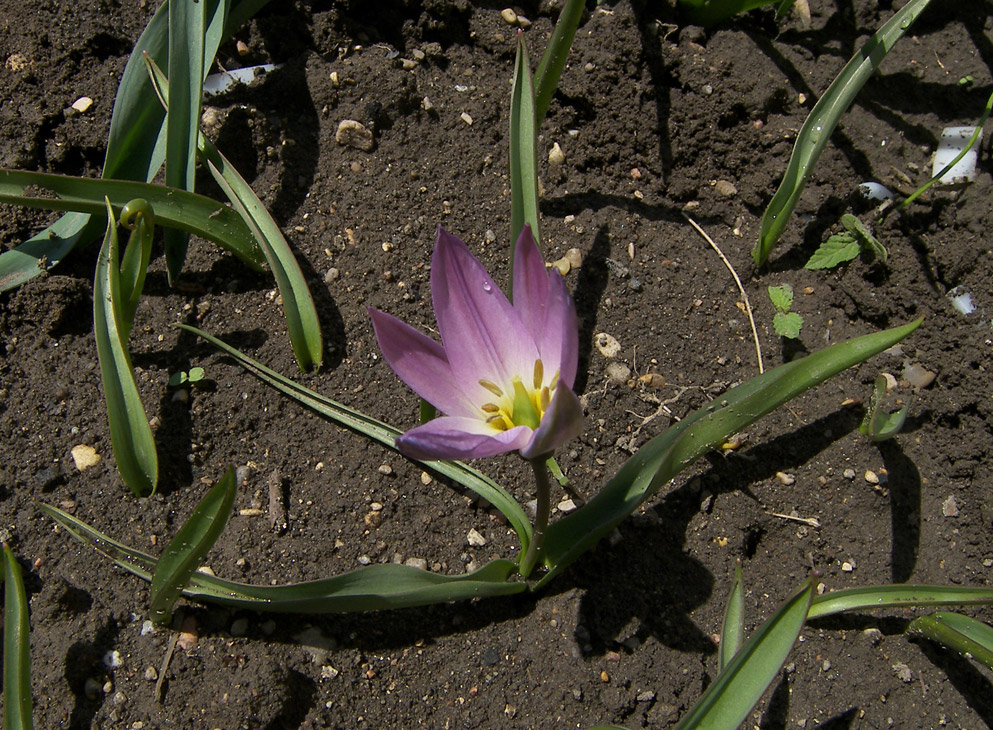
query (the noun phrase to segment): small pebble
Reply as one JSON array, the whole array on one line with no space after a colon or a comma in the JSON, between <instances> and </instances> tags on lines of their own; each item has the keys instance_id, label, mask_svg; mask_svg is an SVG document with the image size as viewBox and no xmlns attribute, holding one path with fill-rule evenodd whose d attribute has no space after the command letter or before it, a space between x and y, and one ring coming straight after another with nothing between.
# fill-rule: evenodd
<instances>
[{"instance_id":1,"label":"small pebble","mask_svg":"<svg viewBox=\"0 0 993 730\"><path fill-rule=\"evenodd\" d=\"M84 96L79 98L72 103L71 108L80 113L86 112L93 105L93 101L90 97Z\"/></svg>"},{"instance_id":2,"label":"small pebble","mask_svg":"<svg viewBox=\"0 0 993 730\"><path fill-rule=\"evenodd\" d=\"M347 119L340 122L336 132L335 139L337 144L367 152L371 152L374 147L374 137L372 132L359 122L354 120Z\"/></svg>"},{"instance_id":3,"label":"small pebble","mask_svg":"<svg viewBox=\"0 0 993 730\"><path fill-rule=\"evenodd\" d=\"M793 485L796 481L795 476L781 471L778 471L775 476L784 486L789 486Z\"/></svg>"},{"instance_id":4,"label":"small pebble","mask_svg":"<svg viewBox=\"0 0 993 730\"><path fill-rule=\"evenodd\" d=\"M413 557L407 559L404 564L411 567L426 571L428 566L426 559Z\"/></svg>"},{"instance_id":5,"label":"small pebble","mask_svg":"<svg viewBox=\"0 0 993 730\"><path fill-rule=\"evenodd\" d=\"M656 389L665 386L666 382L665 378L660 373L646 373L638 377L639 382L646 387L652 389Z\"/></svg>"},{"instance_id":6,"label":"small pebble","mask_svg":"<svg viewBox=\"0 0 993 730\"><path fill-rule=\"evenodd\" d=\"M474 528L471 528L467 534L467 541L470 546L479 547L485 546L487 542L486 538Z\"/></svg>"},{"instance_id":7,"label":"small pebble","mask_svg":"<svg viewBox=\"0 0 993 730\"><path fill-rule=\"evenodd\" d=\"M144 677L146 681L154 681L158 679L158 672L154 666L148 666L144 673Z\"/></svg>"},{"instance_id":8,"label":"small pebble","mask_svg":"<svg viewBox=\"0 0 993 730\"><path fill-rule=\"evenodd\" d=\"M329 284L339 278L340 274L339 269L332 267L326 273L324 279L325 279L325 283Z\"/></svg>"},{"instance_id":9,"label":"small pebble","mask_svg":"<svg viewBox=\"0 0 993 730\"><path fill-rule=\"evenodd\" d=\"M368 565L372 562L369 556L365 555L358 556L357 562L361 565Z\"/></svg>"},{"instance_id":10,"label":"small pebble","mask_svg":"<svg viewBox=\"0 0 993 730\"><path fill-rule=\"evenodd\" d=\"M900 662L892 665L892 667L898 678L905 683L910 683L912 680L912 672L907 664Z\"/></svg>"},{"instance_id":11,"label":"small pebble","mask_svg":"<svg viewBox=\"0 0 993 730\"><path fill-rule=\"evenodd\" d=\"M421 483L426 486L432 483L433 479L429 473L425 472L421 472L420 479Z\"/></svg>"},{"instance_id":12,"label":"small pebble","mask_svg":"<svg viewBox=\"0 0 993 730\"><path fill-rule=\"evenodd\" d=\"M880 482L878 475L874 471L868 470L864 473L864 478L867 483L874 485L878 485Z\"/></svg>"},{"instance_id":13,"label":"small pebble","mask_svg":"<svg viewBox=\"0 0 993 730\"><path fill-rule=\"evenodd\" d=\"M388 464L384 464L378 467L378 473L385 475L393 475L393 470Z\"/></svg>"},{"instance_id":14,"label":"small pebble","mask_svg":"<svg viewBox=\"0 0 993 730\"><path fill-rule=\"evenodd\" d=\"M883 640L883 634L878 628L867 628L861 634L868 639L874 647L877 645Z\"/></svg>"},{"instance_id":15,"label":"small pebble","mask_svg":"<svg viewBox=\"0 0 993 730\"><path fill-rule=\"evenodd\" d=\"M569 263L571 269L578 269L582 264L583 258L582 251L577 248L570 248L565 254L563 258Z\"/></svg>"},{"instance_id":16,"label":"small pebble","mask_svg":"<svg viewBox=\"0 0 993 730\"><path fill-rule=\"evenodd\" d=\"M567 499L558 503L557 507L558 511L565 514L573 511L578 507L572 499Z\"/></svg>"},{"instance_id":17,"label":"small pebble","mask_svg":"<svg viewBox=\"0 0 993 730\"><path fill-rule=\"evenodd\" d=\"M246 56L250 51L249 47L243 40L238 40L236 43L236 50L239 56Z\"/></svg>"},{"instance_id":18,"label":"small pebble","mask_svg":"<svg viewBox=\"0 0 993 730\"><path fill-rule=\"evenodd\" d=\"M459 115L462 121L471 126L473 123L473 119L471 115L464 111Z\"/></svg>"},{"instance_id":19,"label":"small pebble","mask_svg":"<svg viewBox=\"0 0 993 730\"><path fill-rule=\"evenodd\" d=\"M595 345L600 353L607 358L612 358L617 356L621 349L619 342L612 335L605 333L598 333L595 337Z\"/></svg>"},{"instance_id":20,"label":"small pebble","mask_svg":"<svg viewBox=\"0 0 993 730\"><path fill-rule=\"evenodd\" d=\"M842 563L841 568L843 572L853 572L855 566L853 562L846 561Z\"/></svg>"},{"instance_id":21,"label":"small pebble","mask_svg":"<svg viewBox=\"0 0 993 730\"><path fill-rule=\"evenodd\" d=\"M517 25L518 21L518 17L515 11L511 8L505 8L500 14L503 20L509 25L513 26Z\"/></svg>"},{"instance_id":22,"label":"small pebble","mask_svg":"<svg viewBox=\"0 0 993 730\"><path fill-rule=\"evenodd\" d=\"M71 448L71 456L78 471L84 471L96 465L101 461L101 457L91 445L80 444Z\"/></svg>"},{"instance_id":23,"label":"small pebble","mask_svg":"<svg viewBox=\"0 0 993 730\"><path fill-rule=\"evenodd\" d=\"M730 182L726 180L717 180L714 186L716 191L720 196L729 198L735 196L738 192L736 187Z\"/></svg>"},{"instance_id":24,"label":"small pebble","mask_svg":"<svg viewBox=\"0 0 993 730\"><path fill-rule=\"evenodd\" d=\"M606 364L605 373L609 381L622 385L627 383L631 376L631 371L629 367L622 363L616 361Z\"/></svg>"},{"instance_id":25,"label":"small pebble","mask_svg":"<svg viewBox=\"0 0 993 730\"><path fill-rule=\"evenodd\" d=\"M548 154L548 161L550 165L557 166L564 164L565 160L565 156L559 144L556 141L553 145Z\"/></svg>"},{"instance_id":26,"label":"small pebble","mask_svg":"<svg viewBox=\"0 0 993 730\"><path fill-rule=\"evenodd\" d=\"M843 477L848 480L854 480L856 476L856 472L850 468L848 468L843 471Z\"/></svg>"},{"instance_id":27,"label":"small pebble","mask_svg":"<svg viewBox=\"0 0 993 730\"><path fill-rule=\"evenodd\" d=\"M946 517L957 517L959 514L959 509L957 505L957 501L954 496L948 496L942 505L942 514Z\"/></svg>"},{"instance_id":28,"label":"small pebble","mask_svg":"<svg viewBox=\"0 0 993 730\"><path fill-rule=\"evenodd\" d=\"M103 657L103 663L106 668L111 669L119 668L123 663L120 651L114 650L105 653Z\"/></svg>"},{"instance_id":29,"label":"small pebble","mask_svg":"<svg viewBox=\"0 0 993 730\"><path fill-rule=\"evenodd\" d=\"M936 374L917 364L909 364L905 366L902 375L902 379L906 381L915 388L922 389L926 388L934 382Z\"/></svg>"}]
</instances>

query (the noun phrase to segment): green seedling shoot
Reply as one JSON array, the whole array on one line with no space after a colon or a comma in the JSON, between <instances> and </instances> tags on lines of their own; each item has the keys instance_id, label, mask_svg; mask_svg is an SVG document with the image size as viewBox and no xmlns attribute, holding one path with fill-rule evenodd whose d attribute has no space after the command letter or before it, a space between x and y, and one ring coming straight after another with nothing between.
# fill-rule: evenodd
<instances>
[{"instance_id":1,"label":"green seedling shoot","mask_svg":"<svg viewBox=\"0 0 993 730\"><path fill-rule=\"evenodd\" d=\"M864 418L859 427L860 432L876 442L887 440L899 433L905 422L910 405L909 401L901 404L895 397L896 381L890 374L880 374L875 381L873 393ZM888 405L893 401L900 406L897 411L890 411Z\"/></svg>"},{"instance_id":2,"label":"green seedling shoot","mask_svg":"<svg viewBox=\"0 0 993 730\"><path fill-rule=\"evenodd\" d=\"M803 319L801 315L791 311L794 295L792 287L787 283L776 287L772 286L768 287L768 294L773 305L777 310L773 320L773 327L776 333L782 337L793 339L798 338L803 324Z\"/></svg>"},{"instance_id":3,"label":"green seedling shoot","mask_svg":"<svg viewBox=\"0 0 993 730\"><path fill-rule=\"evenodd\" d=\"M204 367L193 367L188 371L178 371L170 376L168 383L169 387L177 387L188 383L193 384L203 380L205 374Z\"/></svg>"},{"instance_id":4,"label":"green seedling shoot","mask_svg":"<svg viewBox=\"0 0 993 730\"><path fill-rule=\"evenodd\" d=\"M887 251L862 221L852 214L844 214L841 221L844 230L829 237L814 253L804 266L807 270L829 269L852 260L861 254L874 258L885 264L887 260Z\"/></svg>"}]
</instances>

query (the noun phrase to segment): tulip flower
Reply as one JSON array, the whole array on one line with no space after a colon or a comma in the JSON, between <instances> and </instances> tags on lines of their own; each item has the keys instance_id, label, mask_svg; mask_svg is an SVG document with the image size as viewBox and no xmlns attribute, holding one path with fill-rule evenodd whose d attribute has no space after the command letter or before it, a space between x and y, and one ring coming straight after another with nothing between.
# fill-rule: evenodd
<instances>
[{"instance_id":1,"label":"tulip flower","mask_svg":"<svg viewBox=\"0 0 993 730\"><path fill-rule=\"evenodd\" d=\"M513 266L513 303L506 297L465 244L439 227L431 272L431 292L441 343L386 313L370 308L374 329L385 360L401 380L444 415L412 429L397 438L397 448L407 456L423 460L481 458L516 450L531 463L548 458L556 448L580 434L582 408L572 388L576 375L578 354L578 323L574 305L558 270L546 269L530 230L526 225L515 247Z\"/></svg>"}]
</instances>

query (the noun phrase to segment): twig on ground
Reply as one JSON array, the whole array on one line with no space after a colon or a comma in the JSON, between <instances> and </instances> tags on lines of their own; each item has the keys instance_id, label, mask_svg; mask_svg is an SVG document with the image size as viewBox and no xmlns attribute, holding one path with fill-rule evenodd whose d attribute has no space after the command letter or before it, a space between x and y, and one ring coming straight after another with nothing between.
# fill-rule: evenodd
<instances>
[{"instance_id":1,"label":"twig on ground","mask_svg":"<svg viewBox=\"0 0 993 730\"><path fill-rule=\"evenodd\" d=\"M740 293L741 293L749 320L755 344L756 353L759 373L763 373L764 369L760 343L749 300L740 279L731 263L708 234L687 214L683 213L684 217L694 228L709 244L719 256L732 275Z\"/></svg>"}]
</instances>

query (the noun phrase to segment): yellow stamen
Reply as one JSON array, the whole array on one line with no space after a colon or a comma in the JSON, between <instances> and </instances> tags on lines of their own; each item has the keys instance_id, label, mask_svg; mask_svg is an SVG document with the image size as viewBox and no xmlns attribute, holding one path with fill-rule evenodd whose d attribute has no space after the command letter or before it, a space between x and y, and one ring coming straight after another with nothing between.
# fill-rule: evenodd
<instances>
[{"instance_id":1,"label":"yellow stamen","mask_svg":"<svg viewBox=\"0 0 993 730\"><path fill-rule=\"evenodd\" d=\"M503 391L495 384L491 382L486 380L480 379L478 382L480 386L485 388L499 398L502 398L504 395Z\"/></svg>"},{"instance_id":2,"label":"yellow stamen","mask_svg":"<svg viewBox=\"0 0 993 730\"><path fill-rule=\"evenodd\" d=\"M541 388L540 397L540 408L542 413L548 409L550 403L551 397L550 389L547 387Z\"/></svg>"},{"instance_id":3,"label":"yellow stamen","mask_svg":"<svg viewBox=\"0 0 993 730\"><path fill-rule=\"evenodd\" d=\"M481 408L484 412L491 413L495 413L499 412L500 408L496 404L492 403L486 403L481 406Z\"/></svg>"},{"instance_id":4,"label":"yellow stamen","mask_svg":"<svg viewBox=\"0 0 993 730\"><path fill-rule=\"evenodd\" d=\"M541 359L537 359L534 364L533 379L533 386L534 390L538 390L542 387L543 381L543 365Z\"/></svg>"}]
</instances>

